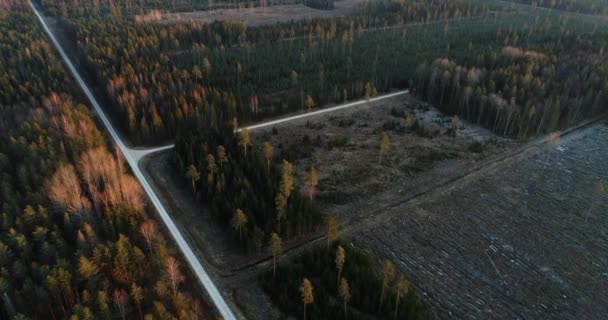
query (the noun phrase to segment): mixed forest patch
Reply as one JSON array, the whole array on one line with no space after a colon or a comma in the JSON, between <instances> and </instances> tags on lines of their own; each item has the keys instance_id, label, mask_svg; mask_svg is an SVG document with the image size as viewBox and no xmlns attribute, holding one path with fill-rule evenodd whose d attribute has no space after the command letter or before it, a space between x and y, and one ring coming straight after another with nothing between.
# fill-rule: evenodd
<instances>
[{"instance_id":1,"label":"mixed forest patch","mask_svg":"<svg viewBox=\"0 0 608 320\"><path fill-rule=\"evenodd\" d=\"M304 313L305 317L312 319L367 319L371 318L394 319L428 319L428 312L417 296L416 292L405 277L397 272L392 262L386 259L380 267L369 253L343 240L339 240L334 243L317 247L305 253L295 260L279 264L275 273L269 272L263 275L260 280L264 289L284 313L297 317Z\"/></svg>"}]
</instances>

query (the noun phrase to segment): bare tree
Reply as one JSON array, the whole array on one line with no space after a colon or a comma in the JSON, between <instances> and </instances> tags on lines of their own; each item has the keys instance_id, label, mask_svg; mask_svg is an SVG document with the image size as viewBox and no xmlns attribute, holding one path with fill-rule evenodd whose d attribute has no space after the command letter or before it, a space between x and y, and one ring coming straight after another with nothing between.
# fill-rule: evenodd
<instances>
[{"instance_id":1,"label":"bare tree","mask_svg":"<svg viewBox=\"0 0 608 320\"><path fill-rule=\"evenodd\" d=\"M122 289L117 289L113 291L113 299L120 313L123 320L125 320L126 307L128 300L128 294Z\"/></svg>"},{"instance_id":2,"label":"bare tree","mask_svg":"<svg viewBox=\"0 0 608 320\"><path fill-rule=\"evenodd\" d=\"M409 284L408 280L406 280L403 274L400 274L396 286L395 291L396 289L396 303L395 308L394 319L398 318L397 317L399 304L401 296L407 294L407 293L409 289Z\"/></svg>"},{"instance_id":3,"label":"bare tree","mask_svg":"<svg viewBox=\"0 0 608 320\"><path fill-rule=\"evenodd\" d=\"M194 165L190 165L185 175L185 176L191 180L193 191L193 193L196 197L196 182L200 180L200 173Z\"/></svg>"},{"instance_id":4,"label":"bare tree","mask_svg":"<svg viewBox=\"0 0 608 320\"><path fill-rule=\"evenodd\" d=\"M185 279L184 275L180 272L180 264L178 260L170 256L165 259L165 274L167 281L171 287L174 295L177 295L179 286Z\"/></svg>"},{"instance_id":5,"label":"bare tree","mask_svg":"<svg viewBox=\"0 0 608 320\"><path fill-rule=\"evenodd\" d=\"M68 164L59 167L50 179L48 189L48 196L58 207L68 211L70 213L79 213L82 211L90 208L90 203L85 196L80 184L76 171L73 166Z\"/></svg>"},{"instance_id":6,"label":"bare tree","mask_svg":"<svg viewBox=\"0 0 608 320\"><path fill-rule=\"evenodd\" d=\"M158 234L158 227L156 221L152 220L153 219L149 219L141 223L139 230L145 240L149 250L149 252L152 252L152 242Z\"/></svg>"}]
</instances>

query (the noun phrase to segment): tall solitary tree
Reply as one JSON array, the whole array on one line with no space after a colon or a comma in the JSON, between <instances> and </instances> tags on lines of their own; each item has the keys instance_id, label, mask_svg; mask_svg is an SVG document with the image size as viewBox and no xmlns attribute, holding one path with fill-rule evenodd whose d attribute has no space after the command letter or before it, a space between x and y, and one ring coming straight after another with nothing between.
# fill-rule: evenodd
<instances>
[{"instance_id":1,"label":"tall solitary tree","mask_svg":"<svg viewBox=\"0 0 608 320\"><path fill-rule=\"evenodd\" d=\"M348 281L344 278L342 277L339 282L339 294L342 299L343 299L344 309L345 319L348 319L347 303L348 303L351 297L350 288Z\"/></svg>"},{"instance_id":2,"label":"tall solitary tree","mask_svg":"<svg viewBox=\"0 0 608 320\"><path fill-rule=\"evenodd\" d=\"M316 170L312 165L311 167L309 176L308 191L309 197L312 202L314 197L314 196L318 182L318 175Z\"/></svg>"},{"instance_id":3,"label":"tall solitary tree","mask_svg":"<svg viewBox=\"0 0 608 320\"><path fill-rule=\"evenodd\" d=\"M282 241L278 234L273 232L271 235L270 242L270 247L271 253L273 257L273 280L274 282L276 271L276 262L277 258L282 252Z\"/></svg>"},{"instance_id":4,"label":"tall solitary tree","mask_svg":"<svg viewBox=\"0 0 608 320\"><path fill-rule=\"evenodd\" d=\"M338 274L337 278L338 280L338 286L340 283L340 276L344 266L346 258L346 253L342 246L338 245L336 252L335 263Z\"/></svg>"},{"instance_id":5,"label":"tall solitary tree","mask_svg":"<svg viewBox=\"0 0 608 320\"><path fill-rule=\"evenodd\" d=\"M396 289L396 303L395 308L394 319L398 318L397 317L399 304L401 296L407 294L407 293L409 289L409 283L406 279L403 274L400 274L396 286L395 291Z\"/></svg>"},{"instance_id":6,"label":"tall solitary tree","mask_svg":"<svg viewBox=\"0 0 608 320\"><path fill-rule=\"evenodd\" d=\"M270 142L264 142L264 153L267 164L267 172L269 175L270 171L270 163L272 159L273 155L273 147Z\"/></svg>"},{"instance_id":7,"label":"tall solitary tree","mask_svg":"<svg viewBox=\"0 0 608 320\"><path fill-rule=\"evenodd\" d=\"M190 165L186 173L186 177L190 179L192 184L193 192L193 193L196 197L196 182L200 180L200 173L194 165Z\"/></svg>"},{"instance_id":8,"label":"tall solitary tree","mask_svg":"<svg viewBox=\"0 0 608 320\"><path fill-rule=\"evenodd\" d=\"M239 145L243 147L244 151L245 157L247 156L247 148L252 144L251 141L249 130L245 128L246 129L241 130L240 134Z\"/></svg>"},{"instance_id":9,"label":"tall solitary tree","mask_svg":"<svg viewBox=\"0 0 608 320\"><path fill-rule=\"evenodd\" d=\"M293 165L289 162L283 159L282 169L282 175L280 185L280 192L285 197L286 201L290 196L294 188Z\"/></svg>"},{"instance_id":10,"label":"tall solitary tree","mask_svg":"<svg viewBox=\"0 0 608 320\"><path fill-rule=\"evenodd\" d=\"M367 103L369 104L371 101L372 91L372 87L370 82L367 82L364 89L364 97Z\"/></svg>"},{"instance_id":11,"label":"tall solitary tree","mask_svg":"<svg viewBox=\"0 0 608 320\"><path fill-rule=\"evenodd\" d=\"M586 216L585 223L588 219L596 203L599 199L606 191L604 185L602 181L598 181L596 185L596 188L594 196L593 196L591 204Z\"/></svg>"},{"instance_id":12,"label":"tall solitary tree","mask_svg":"<svg viewBox=\"0 0 608 320\"><path fill-rule=\"evenodd\" d=\"M246 226L247 222L247 216L241 209L237 209L231 220L231 225L239 234L239 239L243 238L242 237L242 231L245 226Z\"/></svg>"},{"instance_id":13,"label":"tall solitary tree","mask_svg":"<svg viewBox=\"0 0 608 320\"><path fill-rule=\"evenodd\" d=\"M382 136L380 143L379 163L379 165L381 164L383 156L387 155L390 149L390 141L388 135L385 133L383 133Z\"/></svg>"},{"instance_id":14,"label":"tall solitary tree","mask_svg":"<svg viewBox=\"0 0 608 320\"><path fill-rule=\"evenodd\" d=\"M314 288L311 282L306 278L304 278L302 284L300 288L300 290L303 306L304 311L304 315L303 319L305 320L306 318L306 306L309 304L313 303L314 299L313 292Z\"/></svg>"},{"instance_id":15,"label":"tall solitary tree","mask_svg":"<svg viewBox=\"0 0 608 320\"><path fill-rule=\"evenodd\" d=\"M393 264L388 259L384 261L383 268L383 278L382 287L379 305L379 308L381 308L385 291L385 290L388 285L393 279L395 274L395 270Z\"/></svg>"},{"instance_id":16,"label":"tall solitary tree","mask_svg":"<svg viewBox=\"0 0 608 320\"><path fill-rule=\"evenodd\" d=\"M313 99L310 95L307 95L305 99L305 105L309 113L310 112L311 112L314 107L315 107L315 103Z\"/></svg>"},{"instance_id":17,"label":"tall solitary tree","mask_svg":"<svg viewBox=\"0 0 608 320\"><path fill-rule=\"evenodd\" d=\"M327 245L329 249L329 247L331 242L333 241L337 238L338 230L338 225L337 220L333 217L329 217L327 220Z\"/></svg>"}]
</instances>

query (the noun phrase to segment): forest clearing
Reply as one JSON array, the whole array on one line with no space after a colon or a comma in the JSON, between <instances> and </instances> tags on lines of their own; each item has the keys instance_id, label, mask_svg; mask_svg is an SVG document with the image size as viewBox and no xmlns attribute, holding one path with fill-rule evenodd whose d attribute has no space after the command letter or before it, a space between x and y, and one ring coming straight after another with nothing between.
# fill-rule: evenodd
<instances>
[{"instance_id":1,"label":"forest clearing","mask_svg":"<svg viewBox=\"0 0 608 320\"><path fill-rule=\"evenodd\" d=\"M324 10L312 8L303 4L292 4L278 5L263 7L246 7L235 9L222 9L172 13L162 13L151 21L162 23L171 23L195 21L205 23L211 23L215 21L239 22L251 27L276 24L306 19L324 18L331 17L341 17L354 14L358 6L366 0L349 0L335 2L335 8L331 10Z\"/></svg>"},{"instance_id":2,"label":"forest clearing","mask_svg":"<svg viewBox=\"0 0 608 320\"><path fill-rule=\"evenodd\" d=\"M607 249L606 232L608 221L605 215L607 204L605 195L598 191L598 183L608 180L606 161L608 126L602 122L573 133L558 141L541 146L516 158L510 164L443 194L439 194L414 207L406 205L390 209L394 214L392 218L359 234L353 234L355 245L366 247L381 257L388 257L400 260L395 264L410 276L421 280L419 290L434 307L437 318L536 318L540 317L601 318L607 311L605 302L608 298L603 288L608 280L605 272L608 262L602 253Z\"/></svg>"}]
</instances>

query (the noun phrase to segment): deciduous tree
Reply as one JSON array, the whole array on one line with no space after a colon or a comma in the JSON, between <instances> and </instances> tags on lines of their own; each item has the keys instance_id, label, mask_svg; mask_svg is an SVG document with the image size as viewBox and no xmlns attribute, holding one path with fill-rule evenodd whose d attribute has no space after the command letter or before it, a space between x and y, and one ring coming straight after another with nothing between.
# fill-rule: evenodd
<instances>
[{"instance_id":1,"label":"deciduous tree","mask_svg":"<svg viewBox=\"0 0 608 320\"><path fill-rule=\"evenodd\" d=\"M349 283L348 283L347 279L346 279L342 277L339 282L339 294L343 301L344 307L345 320L346 319L348 319L348 315L347 304L350 300L351 296Z\"/></svg>"},{"instance_id":2,"label":"deciduous tree","mask_svg":"<svg viewBox=\"0 0 608 320\"><path fill-rule=\"evenodd\" d=\"M390 149L390 141L388 135L385 133L383 133L382 136L380 143L380 148L379 146L380 151L379 156L379 165L380 165L384 156L387 155Z\"/></svg>"},{"instance_id":3,"label":"deciduous tree","mask_svg":"<svg viewBox=\"0 0 608 320\"><path fill-rule=\"evenodd\" d=\"M156 221L152 220L153 219L149 219L143 222L142 222L139 229L140 233L144 238L148 247L150 253L151 251L152 253L152 242L158 234L158 229Z\"/></svg>"},{"instance_id":4,"label":"deciduous tree","mask_svg":"<svg viewBox=\"0 0 608 320\"><path fill-rule=\"evenodd\" d=\"M271 253L273 257L273 280L274 282L276 271L276 262L277 258L282 252L282 241L278 234L273 232L271 235L270 242L270 247Z\"/></svg>"},{"instance_id":5,"label":"deciduous tree","mask_svg":"<svg viewBox=\"0 0 608 320\"><path fill-rule=\"evenodd\" d=\"M168 283L173 291L174 295L177 295L179 286L185 279L184 275L180 272L180 264L178 260L170 256L165 259L165 275Z\"/></svg>"},{"instance_id":6,"label":"deciduous tree","mask_svg":"<svg viewBox=\"0 0 608 320\"><path fill-rule=\"evenodd\" d=\"M247 149L251 144L251 140L249 130L245 128L246 129L242 129L240 133L239 145L243 147L244 151L245 157L247 157Z\"/></svg>"},{"instance_id":7,"label":"deciduous tree","mask_svg":"<svg viewBox=\"0 0 608 320\"><path fill-rule=\"evenodd\" d=\"M314 197L314 196L318 182L318 177L316 169L312 166L311 167L309 176L308 191L309 197L312 202Z\"/></svg>"},{"instance_id":8,"label":"deciduous tree","mask_svg":"<svg viewBox=\"0 0 608 320\"><path fill-rule=\"evenodd\" d=\"M338 225L337 220L333 217L329 217L327 220L327 245L329 249L329 247L331 242L333 241L337 238L338 230Z\"/></svg>"},{"instance_id":9,"label":"deciduous tree","mask_svg":"<svg viewBox=\"0 0 608 320\"><path fill-rule=\"evenodd\" d=\"M301 285L300 290L302 302L303 303L304 315L303 319L306 319L306 309L307 305L313 303L314 299L313 292L314 288L311 282L306 278L304 278Z\"/></svg>"},{"instance_id":10,"label":"deciduous tree","mask_svg":"<svg viewBox=\"0 0 608 320\"><path fill-rule=\"evenodd\" d=\"M396 301L395 308L394 319L397 319L399 304L401 296L407 294L407 293L409 289L409 281L405 278L403 274L400 274L395 288L396 294Z\"/></svg>"},{"instance_id":11,"label":"deciduous tree","mask_svg":"<svg viewBox=\"0 0 608 320\"><path fill-rule=\"evenodd\" d=\"M270 142L264 142L264 146L263 144L264 149L264 153L267 165L267 172L269 175L270 171L270 165L273 155L273 147Z\"/></svg>"},{"instance_id":12,"label":"deciduous tree","mask_svg":"<svg viewBox=\"0 0 608 320\"><path fill-rule=\"evenodd\" d=\"M381 308L383 300L384 293L386 288L388 285L393 279L395 274L395 270L393 265L391 261L387 259L387 260L384 261L383 268L383 276L382 287L379 305L379 308Z\"/></svg>"},{"instance_id":13,"label":"deciduous tree","mask_svg":"<svg viewBox=\"0 0 608 320\"><path fill-rule=\"evenodd\" d=\"M196 197L196 182L200 180L200 173L194 165L190 165L185 175L187 178L191 180L191 182L193 190L193 193Z\"/></svg>"},{"instance_id":14,"label":"deciduous tree","mask_svg":"<svg viewBox=\"0 0 608 320\"><path fill-rule=\"evenodd\" d=\"M335 261L337 272L338 285L340 285L340 276L344 266L346 259L346 253L342 246L338 245L337 247Z\"/></svg>"},{"instance_id":15,"label":"deciduous tree","mask_svg":"<svg viewBox=\"0 0 608 320\"><path fill-rule=\"evenodd\" d=\"M241 209L237 209L231 220L231 224L234 229L239 233L239 239L241 239L242 231L245 226L247 223L247 216Z\"/></svg>"},{"instance_id":16,"label":"deciduous tree","mask_svg":"<svg viewBox=\"0 0 608 320\"><path fill-rule=\"evenodd\" d=\"M115 291L114 289L112 296L115 303L120 313L123 320L125 320L126 311L126 307L128 300L128 294L122 289L116 289Z\"/></svg>"},{"instance_id":17,"label":"deciduous tree","mask_svg":"<svg viewBox=\"0 0 608 320\"><path fill-rule=\"evenodd\" d=\"M306 95L305 101L305 105L309 113L310 112L311 112L314 107L315 107L315 103L313 99L310 95Z\"/></svg>"}]
</instances>

